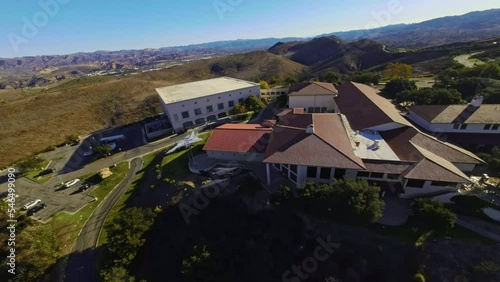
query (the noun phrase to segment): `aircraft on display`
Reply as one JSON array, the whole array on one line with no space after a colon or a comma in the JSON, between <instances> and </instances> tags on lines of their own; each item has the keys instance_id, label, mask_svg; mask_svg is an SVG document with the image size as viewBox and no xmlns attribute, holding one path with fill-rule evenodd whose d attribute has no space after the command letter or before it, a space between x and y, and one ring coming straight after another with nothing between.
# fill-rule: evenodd
<instances>
[{"instance_id":1,"label":"aircraft on display","mask_svg":"<svg viewBox=\"0 0 500 282\"><path fill-rule=\"evenodd\" d=\"M181 141L177 142L174 147L173 147L165 152L165 155L167 155L186 149L190 147L195 143L203 140L203 139L198 137L198 132L193 131L191 134Z\"/></svg>"}]
</instances>

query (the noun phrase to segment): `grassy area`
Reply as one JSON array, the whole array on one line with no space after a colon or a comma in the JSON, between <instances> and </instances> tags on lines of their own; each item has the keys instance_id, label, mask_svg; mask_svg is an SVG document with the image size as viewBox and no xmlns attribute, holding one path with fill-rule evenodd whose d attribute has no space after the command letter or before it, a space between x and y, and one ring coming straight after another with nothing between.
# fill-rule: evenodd
<instances>
[{"instance_id":1,"label":"grassy area","mask_svg":"<svg viewBox=\"0 0 500 282\"><path fill-rule=\"evenodd\" d=\"M48 174L42 177L39 177L39 175L47 166L50 162L50 160L45 160L40 164L40 168L43 168L37 170L29 171L23 174L24 177L28 178L28 179L38 183L43 183L49 180L51 175L52 174Z\"/></svg>"},{"instance_id":2,"label":"grassy area","mask_svg":"<svg viewBox=\"0 0 500 282\"><path fill-rule=\"evenodd\" d=\"M89 195L96 198L97 200L86 205L79 211L75 214L71 214L63 212L55 215L49 223L56 232L62 243L62 256L67 255L71 251L74 241L90 216L105 197L114 188L122 181L129 170L128 162L124 162L111 169L113 175L99 183L98 186L95 186ZM82 177L82 179L93 177L96 173Z\"/></svg>"},{"instance_id":3,"label":"grassy area","mask_svg":"<svg viewBox=\"0 0 500 282\"><path fill-rule=\"evenodd\" d=\"M424 244L428 239L445 239L465 241L486 244L493 244L495 243L491 240L462 227L457 225L451 230L446 233L441 233L423 229L419 227L410 219L406 225L395 227L387 226L383 227L382 225L377 224L372 227L372 230L382 235L393 237L395 237L403 241L413 243L417 246Z\"/></svg>"},{"instance_id":4,"label":"grassy area","mask_svg":"<svg viewBox=\"0 0 500 282\"><path fill-rule=\"evenodd\" d=\"M199 137L203 139L201 142L195 143L193 147L187 150L185 150L166 156L163 160L161 164L162 172L162 178L168 178L178 180L186 180L184 177L190 173L188 166L189 156L188 152L190 152L195 156L202 152L203 145L205 144L210 134L206 133L204 134L200 134Z\"/></svg>"},{"instance_id":5,"label":"grassy area","mask_svg":"<svg viewBox=\"0 0 500 282\"><path fill-rule=\"evenodd\" d=\"M131 186L127 188L126 192L121 196L117 202L110 211L105 221L104 225L112 221L119 212L125 208L126 208L126 204L130 197L132 197L136 188L141 185L141 182L146 171L153 168L148 167L155 158L157 154L161 154L163 152L157 152L151 153L143 157L143 167L139 174L138 174L136 179ZM98 246L105 244L107 241L107 235L106 228L103 228L98 241Z\"/></svg>"}]
</instances>

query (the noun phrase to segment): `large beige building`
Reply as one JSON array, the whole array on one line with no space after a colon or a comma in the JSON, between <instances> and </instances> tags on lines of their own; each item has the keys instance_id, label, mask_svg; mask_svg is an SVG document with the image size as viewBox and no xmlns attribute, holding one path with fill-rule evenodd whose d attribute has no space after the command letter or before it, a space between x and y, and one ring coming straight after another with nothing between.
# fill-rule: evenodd
<instances>
[{"instance_id":1,"label":"large beige building","mask_svg":"<svg viewBox=\"0 0 500 282\"><path fill-rule=\"evenodd\" d=\"M156 90L159 95L162 106L166 115L170 121L174 130L177 131L203 124L209 121L214 121L220 118L227 116L228 112L237 104L243 101L251 95L255 95L260 98L260 88L259 84L238 79L225 77L218 78L188 83L158 88Z\"/></svg>"}]
</instances>

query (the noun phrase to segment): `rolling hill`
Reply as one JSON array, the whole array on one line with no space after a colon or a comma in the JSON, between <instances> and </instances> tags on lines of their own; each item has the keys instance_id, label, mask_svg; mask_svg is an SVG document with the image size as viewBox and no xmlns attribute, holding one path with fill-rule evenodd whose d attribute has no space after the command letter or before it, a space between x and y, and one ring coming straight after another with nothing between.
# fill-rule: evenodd
<instances>
[{"instance_id":1,"label":"rolling hill","mask_svg":"<svg viewBox=\"0 0 500 282\"><path fill-rule=\"evenodd\" d=\"M103 128L137 122L162 111L155 91L157 87L211 78L224 75L247 80L276 77L283 79L289 76L295 76L304 70L305 66L276 55L264 51L196 61L162 70L127 76L86 77L73 80L45 90L40 88L27 91L19 90L0 90L0 98L7 91L16 99L0 104L0 167L3 167L34 152L42 150L48 146L61 143L68 134L85 134Z\"/></svg>"}]
</instances>

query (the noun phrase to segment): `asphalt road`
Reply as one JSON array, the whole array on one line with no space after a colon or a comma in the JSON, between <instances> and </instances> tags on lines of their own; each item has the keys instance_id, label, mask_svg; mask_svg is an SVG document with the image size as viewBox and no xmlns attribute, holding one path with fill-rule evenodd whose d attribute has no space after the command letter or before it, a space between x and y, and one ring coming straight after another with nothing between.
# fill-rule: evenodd
<instances>
[{"instance_id":1,"label":"asphalt road","mask_svg":"<svg viewBox=\"0 0 500 282\"><path fill-rule=\"evenodd\" d=\"M109 212L116 203L120 197L132 183L136 179L136 174L141 168L143 163L142 158L135 158L130 163L130 169L124 180L114 189L110 193L97 208L84 226L76 241L71 254L69 258L66 273L65 281L74 282L81 282L94 281L97 274L97 255L96 248L99 235L105 220Z\"/></svg>"}]
</instances>

